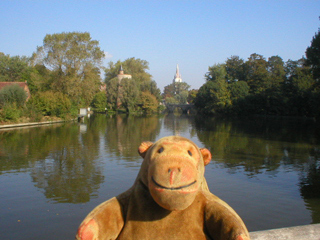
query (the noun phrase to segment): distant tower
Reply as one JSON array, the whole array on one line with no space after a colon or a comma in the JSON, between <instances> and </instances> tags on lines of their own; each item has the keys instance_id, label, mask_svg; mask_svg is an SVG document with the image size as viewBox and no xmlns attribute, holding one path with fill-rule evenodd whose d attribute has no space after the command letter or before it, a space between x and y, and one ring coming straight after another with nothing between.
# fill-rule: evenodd
<instances>
[{"instance_id":1,"label":"distant tower","mask_svg":"<svg viewBox=\"0 0 320 240\"><path fill-rule=\"evenodd\" d=\"M118 109L121 105L121 97L122 97L120 89L121 88L120 85L121 80L127 78L127 79L131 79L132 77L132 75L128 74L124 74L124 71L122 65L121 65L119 70L119 74L117 76L119 85L118 83L118 87L117 102L117 107Z\"/></svg>"},{"instance_id":2,"label":"distant tower","mask_svg":"<svg viewBox=\"0 0 320 240\"><path fill-rule=\"evenodd\" d=\"M130 79L133 77L129 74L124 74L124 71L122 65L121 65L119 70L119 74L117 76L119 83L120 83L123 78L127 78Z\"/></svg>"},{"instance_id":3,"label":"distant tower","mask_svg":"<svg viewBox=\"0 0 320 240\"><path fill-rule=\"evenodd\" d=\"M174 76L173 83L181 83L182 81L182 80L181 76L179 72L179 68L178 63L176 69L176 74Z\"/></svg>"}]
</instances>

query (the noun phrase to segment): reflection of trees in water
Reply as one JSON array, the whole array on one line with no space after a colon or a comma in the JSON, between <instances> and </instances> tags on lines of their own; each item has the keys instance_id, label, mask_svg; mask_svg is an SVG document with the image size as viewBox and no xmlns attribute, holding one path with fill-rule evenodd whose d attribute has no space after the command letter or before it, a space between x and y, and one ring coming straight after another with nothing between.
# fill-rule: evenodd
<instances>
[{"instance_id":1,"label":"reflection of trees in water","mask_svg":"<svg viewBox=\"0 0 320 240\"><path fill-rule=\"evenodd\" d=\"M55 132L60 131L57 129L64 126L56 124L52 125L30 128L22 128L14 129L6 131L0 131L0 174L4 171L13 171L11 170L19 171L22 169L28 168L30 162L35 161L39 159L45 158L50 150L50 145L48 145L48 142L52 142L52 136Z\"/></svg>"},{"instance_id":2,"label":"reflection of trees in water","mask_svg":"<svg viewBox=\"0 0 320 240\"><path fill-rule=\"evenodd\" d=\"M315 157L309 158L309 161L305 164L305 168L301 175L300 184L300 190L302 197L303 197L307 207L311 212L312 219L312 223L320 223L320 207L319 203L320 199L320 160L319 155Z\"/></svg>"},{"instance_id":3,"label":"reflection of trees in water","mask_svg":"<svg viewBox=\"0 0 320 240\"><path fill-rule=\"evenodd\" d=\"M46 197L58 202L67 202L74 203L87 202L94 193L99 187L99 184L103 182L102 170L96 161L99 154L99 149L97 143L99 147L99 128L96 121L93 126L89 124L87 133L79 134L79 129L77 124L54 125L46 127L19 129L6 133L5 139L1 137L2 143L0 149L6 149L11 154L4 154L5 158L8 157L10 164L0 162L1 170L16 170L28 166L31 170L31 177L37 187L44 189L44 193Z\"/></svg>"},{"instance_id":4,"label":"reflection of trees in water","mask_svg":"<svg viewBox=\"0 0 320 240\"><path fill-rule=\"evenodd\" d=\"M107 144L106 146L109 153L112 153L119 157L120 155L124 157L128 160L140 159L137 154L137 150L139 146L142 141L154 141L158 135L160 131L161 124L158 116L151 116L147 117L127 115L115 115L107 119L107 126L105 137Z\"/></svg>"},{"instance_id":5,"label":"reflection of trees in water","mask_svg":"<svg viewBox=\"0 0 320 240\"><path fill-rule=\"evenodd\" d=\"M54 133L50 134L51 138L47 140L46 145L49 150L46 158L36 162L31 171L31 175L34 182L36 182L36 186L45 190L44 194L49 198L59 202L79 203L89 201L91 196L96 192L103 180L102 168L96 161L99 155L99 133L101 130L97 120L93 125L88 124L88 129L84 134L79 134L79 130L77 125L72 125L72 127L58 129ZM102 128L106 125L101 125Z\"/></svg>"},{"instance_id":6,"label":"reflection of trees in water","mask_svg":"<svg viewBox=\"0 0 320 240\"><path fill-rule=\"evenodd\" d=\"M6 171L13 171L11 170L20 171L28 167L28 163L27 158L29 151L29 144L25 140L25 138L21 138L22 134L23 136L28 133L28 129L21 129L14 131L13 130L7 131L0 131L0 175Z\"/></svg>"},{"instance_id":7,"label":"reflection of trees in water","mask_svg":"<svg viewBox=\"0 0 320 240\"><path fill-rule=\"evenodd\" d=\"M180 134L185 132L189 132L190 128L190 125L193 119L193 117L188 116L190 115L183 114L181 115L169 114L164 117L164 128L172 132L172 135L180 135Z\"/></svg>"},{"instance_id":8,"label":"reflection of trees in water","mask_svg":"<svg viewBox=\"0 0 320 240\"><path fill-rule=\"evenodd\" d=\"M310 145L317 143L317 139L311 127L309 122L301 123L290 121L263 119L240 119L232 120L217 118L196 118L195 122L198 138L212 151L214 160L222 162L229 168L234 169L240 168L245 170L248 175L254 175L266 170L270 174L276 174L280 165L290 168L294 168L300 170L304 161L314 154L310 150Z\"/></svg>"},{"instance_id":9,"label":"reflection of trees in water","mask_svg":"<svg viewBox=\"0 0 320 240\"><path fill-rule=\"evenodd\" d=\"M199 139L212 151L214 160L223 164L229 169L231 173L239 170L247 172L247 176L253 176L263 172L267 174L277 174L281 165L287 171L295 171L300 172L301 176L300 181L300 191L308 209L311 211L312 219L312 223L320 223L320 178L319 135L318 128L313 122L293 120L285 121L281 120L259 119L262 121L254 121L250 119L231 121L226 119L212 118L208 119L196 118L196 129Z\"/></svg>"}]
</instances>

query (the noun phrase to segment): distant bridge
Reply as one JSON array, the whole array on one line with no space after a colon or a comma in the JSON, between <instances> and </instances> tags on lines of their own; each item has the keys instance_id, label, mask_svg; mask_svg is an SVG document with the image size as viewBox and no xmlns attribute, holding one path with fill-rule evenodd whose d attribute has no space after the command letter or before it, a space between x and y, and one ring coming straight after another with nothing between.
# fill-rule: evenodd
<instances>
[{"instance_id":1,"label":"distant bridge","mask_svg":"<svg viewBox=\"0 0 320 240\"><path fill-rule=\"evenodd\" d=\"M166 104L167 111L170 113L172 113L178 108L180 108L181 109L183 113L188 113L190 109L193 109L194 107L194 105L192 104Z\"/></svg>"}]
</instances>

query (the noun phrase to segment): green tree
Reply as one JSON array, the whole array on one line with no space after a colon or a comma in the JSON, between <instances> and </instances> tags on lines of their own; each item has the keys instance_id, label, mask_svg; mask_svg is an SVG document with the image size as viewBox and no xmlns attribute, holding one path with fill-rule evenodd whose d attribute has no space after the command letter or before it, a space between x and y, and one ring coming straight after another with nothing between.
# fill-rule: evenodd
<instances>
[{"instance_id":1,"label":"green tree","mask_svg":"<svg viewBox=\"0 0 320 240\"><path fill-rule=\"evenodd\" d=\"M161 92L159 88L157 87L157 83L153 80L149 81L151 82L147 82L141 83L140 88L141 91L144 92L148 92L154 96L156 97L157 101L160 101L161 97Z\"/></svg>"},{"instance_id":2,"label":"green tree","mask_svg":"<svg viewBox=\"0 0 320 240\"><path fill-rule=\"evenodd\" d=\"M28 63L29 59L28 58L23 56L24 57L16 56L10 57L10 55L4 55L6 54L0 52L0 82L24 82L28 80L29 80L30 76L31 68Z\"/></svg>"},{"instance_id":3,"label":"green tree","mask_svg":"<svg viewBox=\"0 0 320 240\"><path fill-rule=\"evenodd\" d=\"M170 84L164 87L163 98L167 100L167 98L173 98L175 95L175 87L173 83L171 84Z\"/></svg>"},{"instance_id":4,"label":"green tree","mask_svg":"<svg viewBox=\"0 0 320 240\"><path fill-rule=\"evenodd\" d=\"M82 33L78 32L62 32L64 33L52 34L47 34L43 41L43 46L38 47L36 53L33 54L32 60L34 65L38 64L42 64L47 68L53 72L52 77L52 90L66 94L69 97L78 105L82 104L86 105L90 103L94 95L99 88L100 76L100 68L102 68L102 61L104 57L104 52L100 49L98 41L92 40L90 34L87 32Z\"/></svg>"},{"instance_id":5,"label":"green tree","mask_svg":"<svg viewBox=\"0 0 320 240\"><path fill-rule=\"evenodd\" d=\"M100 112L104 112L106 110L107 102L107 97L105 92L104 91L100 91L102 92L97 93L94 97L92 101L91 105L94 109L95 111Z\"/></svg>"},{"instance_id":6,"label":"green tree","mask_svg":"<svg viewBox=\"0 0 320 240\"><path fill-rule=\"evenodd\" d=\"M107 96L107 108L109 109L116 110L118 105L118 100L120 105L120 99L118 99L119 92L119 82L117 77L116 77L106 82Z\"/></svg>"},{"instance_id":7,"label":"green tree","mask_svg":"<svg viewBox=\"0 0 320 240\"><path fill-rule=\"evenodd\" d=\"M141 106L142 110L146 113L153 113L157 111L158 107L158 102L155 96L151 94L148 92L141 92L140 98Z\"/></svg>"},{"instance_id":8,"label":"green tree","mask_svg":"<svg viewBox=\"0 0 320 240\"><path fill-rule=\"evenodd\" d=\"M28 85L31 95L36 93L40 91L47 91L51 89L52 82L54 79L52 76L52 72L43 65L41 64L36 64L38 65L34 65L30 74L30 78L27 81Z\"/></svg>"},{"instance_id":9,"label":"green tree","mask_svg":"<svg viewBox=\"0 0 320 240\"><path fill-rule=\"evenodd\" d=\"M188 94L188 90L190 87L191 86L184 82L174 82L170 84L166 86L165 85L163 96L164 100L165 98L166 103L175 104L184 104L187 102Z\"/></svg>"},{"instance_id":10,"label":"green tree","mask_svg":"<svg viewBox=\"0 0 320 240\"><path fill-rule=\"evenodd\" d=\"M194 103L194 99L195 99L198 92L198 90L194 89L190 90L189 90L188 94L188 98L187 99L188 103L192 104Z\"/></svg>"},{"instance_id":11,"label":"green tree","mask_svg":"<svg viewBox=\"0 0 320 240\"><path fill-rule=\"evenodd\" d=\"M195 99L194 103L198 110L206 114L210 114L221 113L226 112L228 108L231 104L230 98L230 94L227 88L227 83L224 81L208 81L203 85L201 86Z\"/></svg>"},{"instance_id":12,"label":"green tree","mask_svg":"<svg viewBox=\"0 0 320 240\"><path fill-rule=\"evenodd\" d=\"M255 53L251 54L245 64L246 64L247 77L247 82L250 88L250 92L254 94L256 94L260 93L270 87L269 76L267 68L267 62L263 56Z\"/></svg>"},{"instance_id":13,"label":"green tree","mask_svg":"<svg viewBox=\"0 0 320 240\"><path fill-rule=\"evenodd\" d=\"M273 56L268 59L268 65L267 63L269 73L270 83L271 87L273 91L280 91L281 85L285 82L286 74L284 63L281 57L277 56Z\"/></svg>"},{"instance_id":14,"label":"green tree","mask_svg":"<svg viewBox=\"0 0 320 240\"><path fill-rule=\"evenodd\" d=\"M146 71L149 69L148 62L144 60L132 58L129 58L122 62L119 60L115 63L111 61L105 69L105 81L107 89L107 93L108 103L111 108L115 109L119 108L121 104L128 111L132 111L136 106L139 95L143 92L152 94L159 101L161 96L160 95L160 91L157 87L156 81L152 80L152 76ZM119 72L121 65L124 70L124 74L129 74L133 77L130 79L124 78L119 82L117 76Z\"/></svg>"},{"instance_id":15,"label":"green tree","mask_svg":"<svg viewBox=\"0 0 320 240\"><path fill-rule=\"evenodd\" d=\"M209 67L209 71L206 73L205 77L207 81L226 81L227 76L226 65L224 64L214 64L213 66Z\"/></svg>"},{"instance_id":16,"label":"green tree","mask_svg":"<svg viewBox=\"0 0 320 240\"><path fill-rule=\"evenodd\" d=\"M207 81L200 89L195 100L195 104L198 109L206 113L211 114L226 112L228 108L229 108L231 104L230 93L228 88L228 84L226 78L227 77L226 66L225 64L215 64L208 68L208 73L206 73L205 77Z\"/></svg>"},{"instance_id":17,"label":"green tree","mask_svg":"<svg viewBox=\"0 0 320 240\"><path fill-rule=\"evenodd\" d=\"M227 79L230 81L234 81L239 80L237 81L245 80L246 76L245 73L245 69L244 60L239 58L239 56L231 56L231 57L227 59L225 66L227 74Z\"/></svg>"},{"instance_id":18,"label":"green tree","mask_svg":"<svg viewBox=\"0 0 320 240\"><path fill-rule=\"evenodd\" d=\"M306 50L306 65L311 67L312 72L313 76L316 80L320 80L320 29L319 27L318 31L312 39L311 44Z\"/></svg>"},{"instance_id":19,"label":"green tree","mask_svg":"<svg viewBox=\"0 0 320 240\"><path fill-rule=\"evenodd\" d=\"M120 85L120 96L122 107L124 107L125 108L127 112L129 112L133 111L137 103L138 98L139 94L139 91L134 80L132 79L125 78L121 80Z\"/></svg>"},{"instance_id":20,"label":"green tree","mask_svg":"<svg viewBox=\"0 0 320 240\"><path fill-rule=\"evenodd\" d=\"M230 96L232 101L234 101L238 99L243 99L247 96L249 95L249 88L248 84L244 81L236 81L229 84L228 83L228 88L230 92Z\"/></svg>"},{"instance_id":21,"label":"green tree","mask_svg":"<svg viewBox=\"0 0 320 240\"><path fill-rule=\"evenodd\" d=\"M147 72L148 69L149 71L149 63L145 60L137 59L133 58L129 58L122 62L119 60L115 63L111 61L108 65L109 65L105 70L105 82L108 83L111 79L115 78L119 74L119 70L121 66L123 67L125 74L129 74L132 75L132 79L134 79L136 83L139 87L140 89L140 85L144 83L150 83L152 80L152 75Z\"/></svg>"},{"instance_id":22,"label":"green tree","mask_svg":"<svg viewBox=\"0 0 320 240\"><path fill-rule=\"evenodd\" d=\"M47 91L45 92L40 92L34 96L33 96L31 100L30 100L32 105L45 116L49 116L66 117L69 113L70 115L71 107L71 103L68 97L64 94L60 92Z\"/></svg>"}]
</instances>

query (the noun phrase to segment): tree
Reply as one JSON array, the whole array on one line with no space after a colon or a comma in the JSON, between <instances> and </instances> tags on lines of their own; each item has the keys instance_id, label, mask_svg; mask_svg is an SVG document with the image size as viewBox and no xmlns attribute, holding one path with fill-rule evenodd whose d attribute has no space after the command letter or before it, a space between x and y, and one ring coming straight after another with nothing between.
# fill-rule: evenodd
<instances>
[{"instance_id":1,"label":"tree","mask_svg":"<svg viewBox=\"0 0 320 240\"><path fill-rule=\"evenodd\" d=\"M92 101L91 105L94 109L95 111L100 112L105 112L107 104L107 97L105 92L104 91L100 91L102 92L97 93L94 97Z\"/></svg>"},{"instance_id":2,"label":"tree","mask_svg":"<svg viewBox=\"0 0 320 240\"><path fill-rule=\"evenodd\" d=\"M119 74L119 70L121 66L122 66L125 72L125 74L129 74L132 75L132 80L133 78L139 87L139 89L141 84L146 83L150 84L152 80L152 75L146 72L149 68L149 64L147 61L139 59L131 58L129 58L122 62L119 60L115 63L111 61L108 65L109 65L105 70L105 83L108 83L111 79L115 78Z\"/></svg>"},{"instance_id":3,"label":"tree","mask_svg":"<svg viewBox=\"0 0 320 240\"><path fill-rule=\"evenodd\" d=\"M38 47L32 58L33 64L42 64L47 68L53 72L51 88L55 91L64 93L69 97L78 105L82 104L86 105L90 103L94 95L99 88L100 76L100 68L102 68L102 61L104 57L104 52L100 49L98 41L92 40L90 34L87 32L82 33L78 32L64 32L57 34L47 34L43 41L43 46Z\"/></svg>"},{"instance_id":4,"label":"tree","mask_svg":"<svg viewBox=\"0 0 320 240\"><path fill-rule=\"evenodd\" d=\"M17 56L10 57L10 55L5 55L4 53L0 53L0 82L24 82L28 80L30 76L31 68L28 64L29 59L27 57L23 57Z\"/></svg>"},{"instance_id":5,"label":"tree","mask_svg":"<svg viewBox=\"0 0 320 240\"><path fill-rule=\"evenodd\" d=\"M282 85L285 81L286 74L285 70L284 63L281 57L277 56L273 56L268 59L268 65L267 63L269 73L270 83L272 90L276 90L280 91L281 84Z\"/></svg>"},{"instance_id":6,"label":"tree","mask_svg":"<svg viewBox=\"0 0 320 240\"><path fill-rule=\"evenodd\" d=\"M166 103L175 104L184 104L187 102L188 94L188 90L190 87L191 86L184 82L174 82L166 86L165 87L163 96L166 102Z\"/></svg>"},{"instance_id":7,"label":"tree","mask_svg":"<svg viewBox=\"0 0 320 240\"><path fill-rule=\"evenodd\" d=\"M157 111L158 107L158 102L155 96L151 94L148 92L141 92L140 98L141 106L142 110L146 113L152 113Z\"/></svg>"},{"instance_id":8,"label":"tree","mask_svg":"<svg viewBox=\"0 0 320 240\"><path fill-rule=\"evenodd\" d=\"M170 97L171 98L175 96L175 87L173 83L171 84L170 84L164 87L163 98L166 99Z\"/></svg>"},{"instance_id":9,"label":"tree","mask_svg":"<svg viewBox=\"0 0 320 240\"><path fill-rule=\"evenodd\" d=\"M257 94L262 92L268 88L270 87L269 76L267 68L267 62L263 56L255 53L251 54L246 63L247 77L247 82L250 87L250 92L254 94Z\"/></svg>"},{"instance_id":10,"label":"tree","mask_svg":"<svg viewBox=\"0 0 320 240\"><path fill-rule=\"evenodd\" d=\"M311 67L312 72L313 76L316 80L320 80L320 29L319 27L318 31L312 39L311 44L306 50L306 65Z\"/></svg>"},{"instance_id":11,"label":"tree","mask_svg":"<svg viewBox=\"0 0 320 240\"><path fill-rule=\"evenodd\" d=\"M116 110L118 106L121 103L120 98L118 101L119 89L119 82L117 77L116 77L106 82L107 96L107 107L110 109ZM119 100L119 104L118 102Z\"/></svg>"},{"instance_id":12,"label":"tree","mask_svg":"<svg viewBox=\"0 0 320 240\"><path fill-rule=\"evenodd\" d=\"M37 108L44 116L49 116L66 117L67 114L70 114L71 107L71 103L68 97L64 94L59 92L47 91L45 92L41 92L35 95L31 100L31 104Z\"/></svg>"},{"instance_id":13,"label":"tree","mask_svg":"<svg viewBox=\"0 0 320 240\"><path fill-rule=\"evenodd\" d=\"M195 99L194 102L195 105L199 111L208 114L212 114L225 112L231 104L230 98L230 94L227 88L227 83L224 81L208 81L203 85L201 86Z\"/></svg>"},{"instance_id":14,"label":"tree","mask_svg":"<svg viewBox=\"0 0 320 240\"><path fill-rule=\"evenodd\" d=\"M248 84L244 81L237 81L230 83L228 86L229 91L231 96L230 96L232 101L234 101L238 99L243 99L247 96L249 95L249 88Z\"/></svg>"},{"instance_id":15,"label":"tree","mask_svg":"<svg viewBox=\"0 0 320 240\"><path fill-rule=\"evenodd\" d=\"M227 79L226 80L227 75L226 66L225 64L215 64L207 69L210 70L206 73L205 77L207 81L226 81Z\"/></svg>"},{"instance_id":16,"label":"tree","mask_svg":"<svg viewBox=\"0 0 320 240\"><path fill-rule=\"evenodd\" d=\"M105 69L105 81L107 89L107 93L108 103L113 109L119 108L121 104L125 107L127 111L132 111L137 103L138 98L142 92L149 93L156 97L156 99L160 100L160 91L157 87L156 81L152 80L152 75L146 72L149 69L148 62L144 60L132 58L129 58L122 62L119 60L115 63L111 61ZM121 65L124 70L124 74L129 74L133 77L130 79L124 78L119 82L117 76L119 72Z\"/></svg>"},{"instance_id":17,"label":"tree","mask_svg":"<svg viewBox=\"0 0 320 240\"><path fill-rule=\"evenodd\" d=\"M227 74L227 79L230 81L234 81L239 80L237 81L245 80L245 71L244 60L239 58L239 56L231 56L231 57L227 59L225 66Z\"/></svg>"},{"instance_id":18,"label":"tree","mask_svg":"<svg viewBox=\"0 0 320 240\"><path fill-rule=\"evenodd\" d=\"M159 88L157 87L157 83L153 80L150 81L152 82L145 82L141 83L140 88L141 91L144 92L148 92L154 96L156 97L157 101L160 101L161 97L161 92Z\"/></svg>"},{"instance_id":19,"label":"tree","mask_svg":"<svg viewBox=\"0 0 320 240\"><path fill-rule=\"evenodd\" d=\"M190 90L189 90L188 94L188 98L187 99L188 103L193 104L195 99L198 92L198 90L194 89Z\"/></svg>"},{"instance_id":20,"label":"tree","mask_svg":"<svg viewBox=\"0 0 320 240\"><path fill-rule=\"evenodd\" d=\"M135 109L134 108L136 105L139 94L139 91L133 79L131 79L125 78L121 80L120 85L120 97L122 106L126 109L127 112L130 112Z\"/></svg>"}]
</instances>

